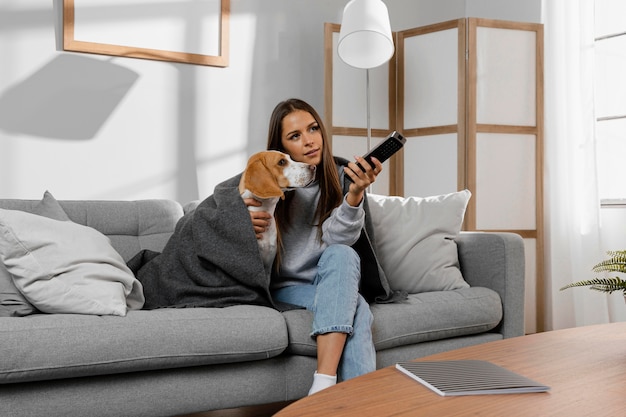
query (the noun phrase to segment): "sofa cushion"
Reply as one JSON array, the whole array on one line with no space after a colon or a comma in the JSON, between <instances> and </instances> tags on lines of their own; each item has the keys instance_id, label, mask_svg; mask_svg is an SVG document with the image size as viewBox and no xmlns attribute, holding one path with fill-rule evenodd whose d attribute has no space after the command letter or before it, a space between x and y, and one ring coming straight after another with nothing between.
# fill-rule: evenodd
<instances>
[{"instance_id":1,"label":"sofa cushion","mask_svg":"<svg viewBox=\"0 0 626 417\"><path fill-rule=\"evenodd\" d=\"M317 350L315 339L311 337L312 328L313 314L311 311L303 309L295 309L282 312L287 326L289 341L288 352L293 354L307 356L316 356Z\"/></svg>"},{"instance_id":2,"label":"sofa cushion","mask_svg":"<svg viewBox=\"0 0 626 417\"><path fill-rule=\"evenodd\" d=\"M59 203L71 221L94 228L111 239L111 243L118 253L127 261L143 249L147 249L158 252L162 251L173 232L177 222L182 216L183 212L180 204L171 200L153 200L124 201L72 200L60 200ZM0 208L30 212L34 212L40 200L0 199Z\"/></svg>"},{"instance_id":3,"label":"sofa cushion","mask_svg":"<svg viewBox=\"0 0 626 417\"><path fill-rule=\"evenodd\" d=\"M161 252L173 233L178 220L183 216L182 206L177 202L170 200L158 200L121 201L60 201L61 205L72 221L94 228L109 237L113 246L121 255L127 261L144 249Z\"/></svg>"},{"instance_id":4,"label":"sofa cushion","mask_svg":"<svg viewBox=\"0 0 626 417\"><path fill-rule=\"evenodd\" d=\"M383 350L405 345L469 335L483 333L493 329L499 324L503 316L501 298L496 292L490 289L481 287L472 287L450 291L430 292L410 295L405 302L396 304L376 304L371 306L374 317L374 341L377 350Z\"/></svg>"},{"instance_id":5,"label":"sofa cushion","mask_svg":"<svg viewBox=\"0 0 626 417\"><path fill-rule=\"evenodd\" d=\"M0 363L0 383L9 383L185 367L267 359L279 355L287 346L287 332L283 318L279 312L266 307L242 305L224 308L165 309L129 311L126 317L108 316L34 314L26 317L0 319L0 349L2 356Z\"/></svg>"},{"instance_id":6,"label":"sofa cushion","mask_svg":"<svg viewBox=\"0 0 626 417\"><path fill-rule=\"evenodd\" d=\"M68 221L60 221L20 211L0 209L0 258L11 275L16 286L29 302L42 312L51 313L65 313L125 315L128 308L141 308L144 301L141 285L135 278L121 257L111 245L108 238L94 229Z\"/></svg>"},{"instance_id":7,"label":"sofa cushion","mask_svg":"<svg viewBox=\"0 0 626 417\"><path fill-rule=\"evenodd\" d=\"M373 336L376 350L380 351L401 346L481 333L494 329L502 320L502 308L500 296L489 288L473 287L456 290L410 294L405 302L385 304L374 304L370 306L374 317ZM310 336L312 321L312 312L304 310L291 310L283 313L289 330L289 352L301 355L316 356L316 343Z\"/></svg>"},{"instance_id":8,"label":"sofa cushion","mask_svg":"<svg viewBox=\"0 0 626 417\"><path fill-rule=\"evenodd\" d=\"M388 279L390 287L394 290L404 291L410 294L431 291L454 290L470 286L463 280L459 267L457 248L454 239L459 233L463 222L464 214L471 194L467 189L459 192L423 198L415 197L391 197L372 194L368 196L369 207L374 228L375 248L382 267Z\"/></svg>"}]
</instances>

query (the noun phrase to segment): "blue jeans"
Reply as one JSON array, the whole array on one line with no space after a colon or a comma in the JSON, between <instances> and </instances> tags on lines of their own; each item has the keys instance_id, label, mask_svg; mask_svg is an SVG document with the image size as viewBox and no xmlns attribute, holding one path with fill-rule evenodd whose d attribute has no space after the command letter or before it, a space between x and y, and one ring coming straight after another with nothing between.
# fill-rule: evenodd
<instances>
[{"instance_id":1,"label":"blue jeans","mask_svg":"<svg viewBox=\"0 0 626 417\"><path fill-rule=\"evenodd\" d=\"M360 257L351 247L344 245L330 245L323 253L318 263L317 275L312 285L297 285L276 289L272 294L275 300L301 306L313 312L314 316L311 336L335 332L348 334L338 371L338 380L345 380L376 370L376 357L372 337L372 328L373 318L368 303L358 292L360 277Z\"/></svg>"}]
</instances>

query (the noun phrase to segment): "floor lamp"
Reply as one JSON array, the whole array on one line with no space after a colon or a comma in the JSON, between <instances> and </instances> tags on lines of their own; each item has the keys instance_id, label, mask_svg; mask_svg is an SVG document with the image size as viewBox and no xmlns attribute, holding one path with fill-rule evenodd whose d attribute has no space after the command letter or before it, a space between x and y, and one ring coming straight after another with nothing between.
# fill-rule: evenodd
<instances>
[{"instance_id":1,"label":"floor lamp","mask_svg":"<svg viewBox=\"0 0 626 417\"><path fill-rule=\"evenodd\" d=\"M369 70L385 63L393 56L395 48L391 32L390 23L387 6L380 0L350 0L344 9L338 44L338 55L345 63L353 67L366 70L367 121L367 150L371 150L370 97L370 91Z\"/></svg>"}]
</instances>

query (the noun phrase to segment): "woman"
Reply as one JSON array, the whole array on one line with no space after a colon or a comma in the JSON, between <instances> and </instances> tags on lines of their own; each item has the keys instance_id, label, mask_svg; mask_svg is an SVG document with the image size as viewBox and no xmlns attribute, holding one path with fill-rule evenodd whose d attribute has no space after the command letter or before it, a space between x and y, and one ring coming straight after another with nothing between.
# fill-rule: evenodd
<instances>
[{"instance_id":1,"label":"woman","mask_svg":"<svg viewBox=\"0 0 626 417\"><path fill-rule=\"evenodd\" d=\"M375 370L376 362L371 329L373 320L368 303L359 292L362 262L358 253L352 248L362 236L365 222L365 191L376 179L383 165L376 159L372 168L362 157L356 157L364 171L353 161L343 165L337 163L332 155L330 143L319 115L310 105L300 99L291 99L277 104L270 119L268 138L268 149L281 151L290 155L293 160L317 166L316 181L308 187L291 190L278 206L274 217L282 239L271 284L272 296L275 300L304 307L314 313L312 335L317 341L317 368L309 395L336 384L338 374L344 380ZM250 212L257 238L274 219L266 212ZM261 205L258 201L251 199L244 201L248 205ZM352 181L343 185L341 180L348 176Z\"/></svg>"}]
</instances>

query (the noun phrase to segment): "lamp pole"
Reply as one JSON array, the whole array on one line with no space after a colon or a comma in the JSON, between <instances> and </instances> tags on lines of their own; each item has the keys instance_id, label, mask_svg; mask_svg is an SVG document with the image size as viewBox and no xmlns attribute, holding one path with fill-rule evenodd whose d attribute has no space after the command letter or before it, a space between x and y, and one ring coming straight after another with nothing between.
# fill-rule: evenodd
<instances>
[{"instance_id":1,"label":"lamp pole","mask_svg":"<svg viewBox=\"0 0 626 417\"><path fill-rule=\"evenodd\" d=\"M367 151L369 152L371 149L371 137L372 139L371 130L371 103L370 80L370 70L369 67L366 71L366 98L367 114L366 118L367 120Z\"/></svg>"},{"instance_id":2,"label":"lamp pole","mask_svg":"<svg viewBox=\"0 0 626 417\"><path fill-rule=\"evenodd\" d=\"M370 80L370 69L382 65L392 57L395 49L392 36L387 6L380 0L350 0L344 8L338 44L338 54L345 63L353 67L366 70L366 100L367 146L368 152L371 148L371 103Z\"/></svg>"}]
</instances>

